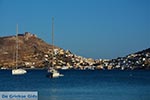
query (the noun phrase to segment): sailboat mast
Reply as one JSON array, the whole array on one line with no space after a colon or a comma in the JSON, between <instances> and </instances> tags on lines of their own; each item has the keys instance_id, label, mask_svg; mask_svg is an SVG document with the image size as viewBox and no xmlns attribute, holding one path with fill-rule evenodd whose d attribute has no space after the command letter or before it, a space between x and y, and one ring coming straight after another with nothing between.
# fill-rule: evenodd
<instances>
[{"instance_id":1,"label":"sailboat mast","mask_svg":"<svg viewBox=\"0 0 150 100\"><path fill-rule=\"evenodd\" d=\"M54 51L54 17L52 17L52 65L53 67L53 63Z\"/></svg>"},{"instance_id":2,"label":"sailboat mast","mask_svg":"<svg viewBox=\"0 0 150 100\"><path fill-rule=\"evenodd\" d=\"M54 17L52 17L52 49L54 52Z\"/></svg>"},{"instance_id":3,"label":"sailboat mast","mask_svg":"<svg viewBox=\"0 0 150 100\"><path fill-rule=\"evenodd\" d=\"M16 26L16 68L17 70L18 62L18 23Z\"/></svg>"}]
</instances>

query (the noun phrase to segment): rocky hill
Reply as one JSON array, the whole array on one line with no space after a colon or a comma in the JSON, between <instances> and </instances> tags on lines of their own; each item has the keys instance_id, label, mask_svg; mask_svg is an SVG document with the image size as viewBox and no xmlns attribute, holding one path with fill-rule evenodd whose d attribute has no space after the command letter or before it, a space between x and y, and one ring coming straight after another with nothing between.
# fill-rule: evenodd
<instances>
[{"instance_id":1,"label":"rocky hill","mask_svg":"<svg viewBox=\"0 0 150 100\"><path fill-rule=\"evenodd\" d=\"M41 63L43 59L43 54L51 52L52 46L46 43L42 40L37 37L36 35L26 32L25 34L18 34L18 65L22 66L29 65L34 65L40 67L42 63ZM16 58L17 45L16 40L16 36L9 36L7 37L0 37L0 66L3 67L11 68L16 66L15 62ZM59 47L54 47L57 48Z\"/></svg>"},{"instance_id":2,"label":"rocky hill","mask_svg":"<svg viewBox=\"0 0 150 100\"><path fill-rule=\"evenodd\" d=\"M89 59L81 57L71 53L69 50L64 50L58 47L54 46L54 53L52 50L52 45L48 44L41 39L39 38L35 35L28 32L25 32L25 34L18 34L18 42L17 44L16 41L16 36L0 37L0 68L3 69L10 69L16 67L16 57L17 45L18 43L18 66L25 68L47 68L47 67L52 65L52 53L53 55L53 65L57 68L61 68L63 67L64 69L73 68L78 69L91 68L93 68L88 66L95 64L95 60L94 60L90 58ZM87 66L89 67L86 67Z\"/></svg>"},{"instance_id":3,"label":"rocky hill","mask_svg":"<svg viewBox=\"0 0 150 100\"><path fill-rule=\"evenodd\" d=\"M25 32L25 34L18 34L18 42L16 42L16 38L17 39L15 35L14 36L0 37L0 69L11 69L16 67L16 59L17 43L18 45L18 63L17 61L18 66L25 68L47 68L50 66L54 65L55 68L60 69L71 69L69 68L85 70L86 69L91 69L91 70L95 69L99 69L103 70L106 69L110 70L115 69L119 69L123 70L128 69L150 69L150 48L133 54L130 54L124 57L119 57L115 59L105 60L107 59L99 59L95 60L91 58L86 58L79 56L76 55L72 53L68 50L64 50L61 48L54 46L54 52L52 49L53 45L48 44L41 39L39 38L35 35L28 32Z\"/></svg>"}]
</instances>

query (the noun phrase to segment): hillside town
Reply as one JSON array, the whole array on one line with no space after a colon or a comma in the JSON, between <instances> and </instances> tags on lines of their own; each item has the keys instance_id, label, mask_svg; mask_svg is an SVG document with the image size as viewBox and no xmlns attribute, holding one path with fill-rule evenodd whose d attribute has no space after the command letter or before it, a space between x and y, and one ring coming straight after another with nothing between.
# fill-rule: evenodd
<instances>
[{"instance_id":1,"label":"hillside town","mask_svg":"<svg viewBox=\"0 0 150 100\"><path fill-rule=\"evenodd\" d=\"M67 50L54 46L54 50L52 50L52 45L47 44L47 43L40 39L35 35L28 32L25 32L25 34L20 34L18 35L19 39L19 52L18 65L23 68L30 69L47 69L48 67L53 65L56 69L61 69L65 70L70 69L89 70L96 70L94 69L103 70L114 70L112 69L125 70L144 69L150 69L150 48L133 54L130 54L124 57L119 57L115 59L95 59L82 57L72 53L71 51ZM16 66L15 57L15 49L16 51L15 44L15 36L11 36L7 37L1 37L0 40L0 69L11 69L15 67Z\"/></svg>"}]
</instances>

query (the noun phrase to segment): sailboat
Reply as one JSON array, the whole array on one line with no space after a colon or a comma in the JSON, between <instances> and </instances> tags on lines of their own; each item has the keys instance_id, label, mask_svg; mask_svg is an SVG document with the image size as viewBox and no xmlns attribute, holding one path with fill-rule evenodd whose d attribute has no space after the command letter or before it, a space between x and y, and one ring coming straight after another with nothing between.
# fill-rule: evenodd
<instances>
[{"instance_id":1,"label":"sailboat","mask_svg":"<svg viewBox=\"0 0 150 100\"><path fill-rule=\"evenodd\" d=\"M18 66L18 24L17 27L16 32L17 30L16 35L16 68L12 70L12 75L21 75L27 73L27 71L23 69L19 68L17 68Z\"/></svg>"},{"instance_id":2,"label":"sailboat","mask_svg":"<svg viewBox=\"0 0 150 100\"><path fill-rule=\"evenodd\" d=\"M54 69L54 64L53 66L54 58L54 18L52 18L52 65L51 63L52 66L48 68L48 74L46 76L50 78L56 78L60 76L63 76L63 74L61 74L57 71L59 70Z\"/></svg>"}]
</instances>

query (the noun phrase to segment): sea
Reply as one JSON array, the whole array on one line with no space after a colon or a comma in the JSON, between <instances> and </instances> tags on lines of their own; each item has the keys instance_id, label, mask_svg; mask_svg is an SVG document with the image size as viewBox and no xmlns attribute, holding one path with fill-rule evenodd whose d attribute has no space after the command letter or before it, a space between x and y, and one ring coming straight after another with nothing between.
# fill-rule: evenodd
<instances>
[{"instance_id":1,"label":"sea","mask_svg":"<svg viewBox=\"0 0 150 100\"><path fill-rule=\"evenodd\" d=\"M0 91L31 91L37 91L38 93L38 100L150 100L150 70L123 70L125 71L119 70L59 70L61 74L65 75L63 77L55 78L47 78L46 75L47 71L45 70L28 70L27 69L28 73L24 75L19 75L15 76L11 75L11 70L0 70Z\"/></svg>"}]
</instances>

